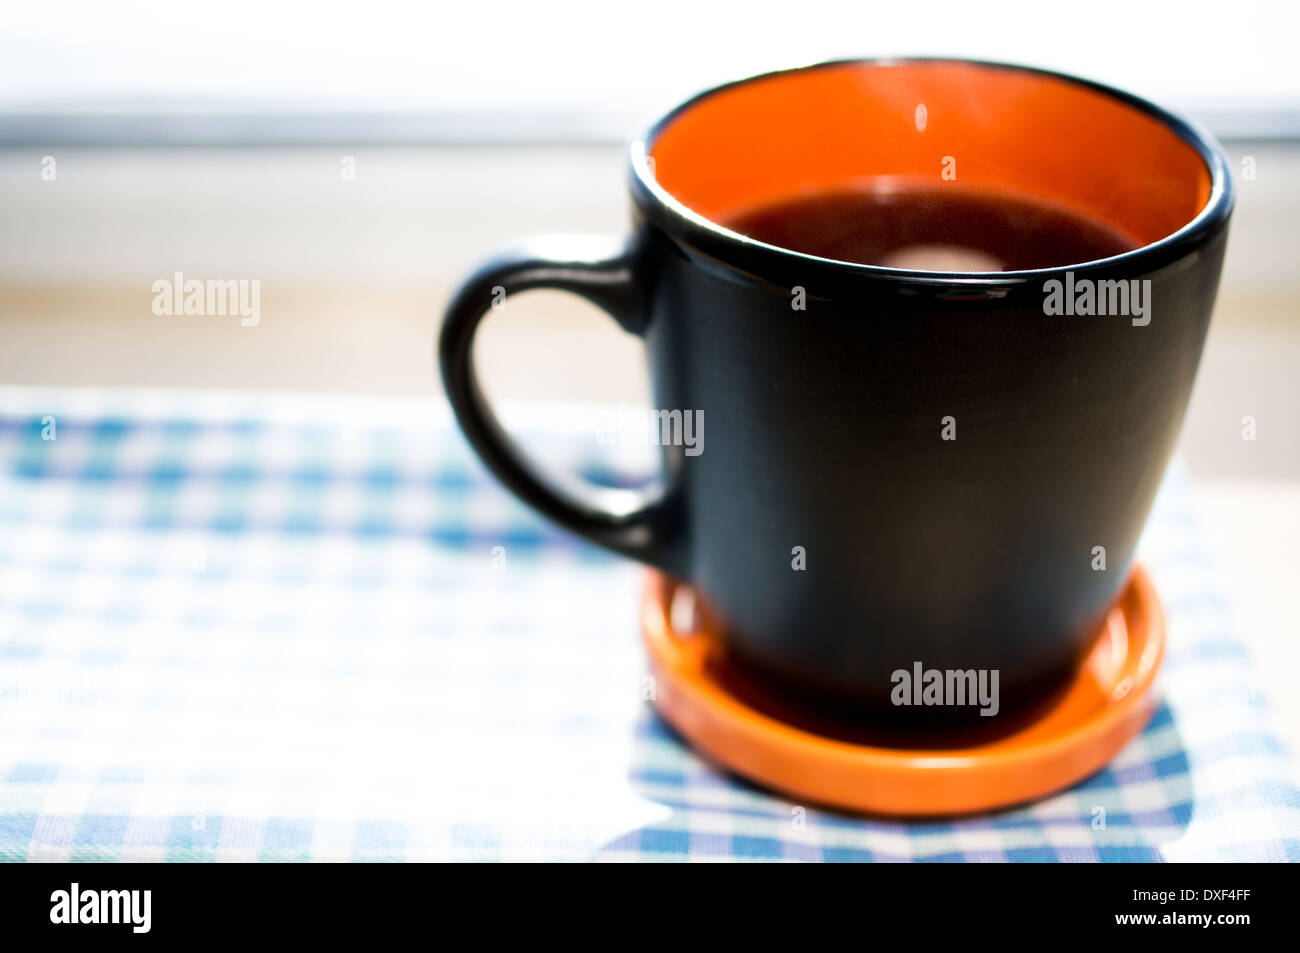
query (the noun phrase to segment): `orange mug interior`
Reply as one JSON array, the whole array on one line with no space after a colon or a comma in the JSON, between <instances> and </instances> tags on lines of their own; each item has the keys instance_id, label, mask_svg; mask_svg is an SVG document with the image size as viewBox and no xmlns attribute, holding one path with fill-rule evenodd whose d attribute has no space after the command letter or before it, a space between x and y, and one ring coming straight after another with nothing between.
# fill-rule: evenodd
<instances>
[{"instance_id":1,"label":"orange mug interior","mask_svg":"<svg viewBox=\"0 0 1300 953\"><path fill-rule=\"evenodd\" d=\"M1186 226L1205 207L1211 195L1212 175L1198 151L1156 116L1114 94L1064 77L1011 67L956 61L845 62L768 75L709 92L674 113L648 146L656 182L683 206L714 222L726 221L741 212L806 195L848 188L876 190L952 187L1033 199L1101 221L1131 238L1136 247L1154 243Z\"/></svg>"}]
</instances>

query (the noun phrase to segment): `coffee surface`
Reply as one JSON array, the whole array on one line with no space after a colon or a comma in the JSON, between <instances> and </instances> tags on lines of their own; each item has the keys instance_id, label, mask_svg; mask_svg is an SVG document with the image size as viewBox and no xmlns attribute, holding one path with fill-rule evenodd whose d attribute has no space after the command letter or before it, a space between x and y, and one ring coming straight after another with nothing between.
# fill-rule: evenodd
<instances>
[{"instance_id":1,"label":"coffee surface","mask_svg":"<svg viewBox=\"0 0 1300 953\"><path fill-rule=\"evenodd\" d=\"M1108 257L1137 248L1137 243L1108 225L1082 215L1020 197L975 193L954 188L887 192L865 191L825 192L751 209L722 222L726 227L763 242L802 253L848 262L918 270L966 272L1020 270L1068 266Z\"/></svg>"}]
</instances>

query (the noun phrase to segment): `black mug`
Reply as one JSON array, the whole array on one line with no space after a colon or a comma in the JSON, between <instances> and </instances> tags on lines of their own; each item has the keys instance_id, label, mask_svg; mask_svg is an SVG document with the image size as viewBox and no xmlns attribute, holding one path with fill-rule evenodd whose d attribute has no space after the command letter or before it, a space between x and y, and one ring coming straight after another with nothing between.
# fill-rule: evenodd
<instances>
[{"instance_id":1,"label":"black mug","mask_svg":"<svg viewBox=\"0 0 1300 953\"><path fill-rule=\"evenodd\" d=\"M953 59L837 62L759 76L705 92L669 113L630 147L633 234L624 242L542 238L490 260L466 280L447 309L439 360L450 403L470 443L501 482L544 515L590 540L692 583L721 627L728 659L788 696L895 725L919 711L893 705L894 672L915 668L997 671L1004 714L1044 699L1076 670L1125 583L1136 545L1180 428L1208 329L1234 194L1223 151L1200 127L1129 94L1053 72ZM620 511L560 492L539 477L496 422L476 382L470 353L476 326L498 296L534 288L564 289L594 302L647 343L654 407L703 414L708 439L698 455L666 446L664 495ZM1133 251L1049 269L962 273L907 270L820 258L748 238L718 223L779 199L868 183L943 187L954 180L966 188L1014 194L1084 212L1134 237ZM1148 282L1142 315L1074 305L1076 288L1099 287L1097 302L1131 281Z\"/></svg>"}]
</instances>

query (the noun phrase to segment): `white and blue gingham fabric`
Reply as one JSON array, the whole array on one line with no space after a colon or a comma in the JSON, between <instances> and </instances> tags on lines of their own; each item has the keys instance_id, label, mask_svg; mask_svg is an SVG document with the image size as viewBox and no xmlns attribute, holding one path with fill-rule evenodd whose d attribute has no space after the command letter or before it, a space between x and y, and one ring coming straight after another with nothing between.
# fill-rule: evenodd
<instances>
[{"instance_id":1,"label":"white and blue gingham fabric","mask_svg":"<svg viewBox=\"0 0 1300 953\"><path fill-rule=\"evenodd\" d=\"M1046 801L993 815L917 824L848 816L801 806L730 777L694 756L647 708L638 624L639 568L566 537L515 502L476 463L440 403L160 392L0 388L0 860L1099 860L1300 859L1300 804L1291 757L1275 736L1177 469L1166 482L1141 548L1169 613L1169 648L1160 683L1163 701L1151 725L1101 773ZM604 482L627 479L626 461L601 445L582 410L557 406L517 417L524 438L540 456Z\"/></svg>"}]
</instances>

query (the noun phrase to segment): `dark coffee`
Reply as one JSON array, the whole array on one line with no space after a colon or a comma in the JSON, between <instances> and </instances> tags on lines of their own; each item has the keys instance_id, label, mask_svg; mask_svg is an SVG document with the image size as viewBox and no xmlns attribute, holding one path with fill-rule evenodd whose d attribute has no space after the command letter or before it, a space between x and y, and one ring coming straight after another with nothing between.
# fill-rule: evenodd
<instances>
[{"instance_id":1,"label":"dark coffee","mask_svg":"<svg viewBox=\"0 0 1300 953\"><path fill-rule=\"evenodd\" d=\"M933 271L968 272L1038 269L1072 265L1109 257L1135 248L1140 244L1106 224L1076 212L1022 198L965 191L954 188L883 192L858 190L823 192L752 209L723 222L728 228L771 245L824 258L854 263Z\"/></svg>"}]
</instances>

